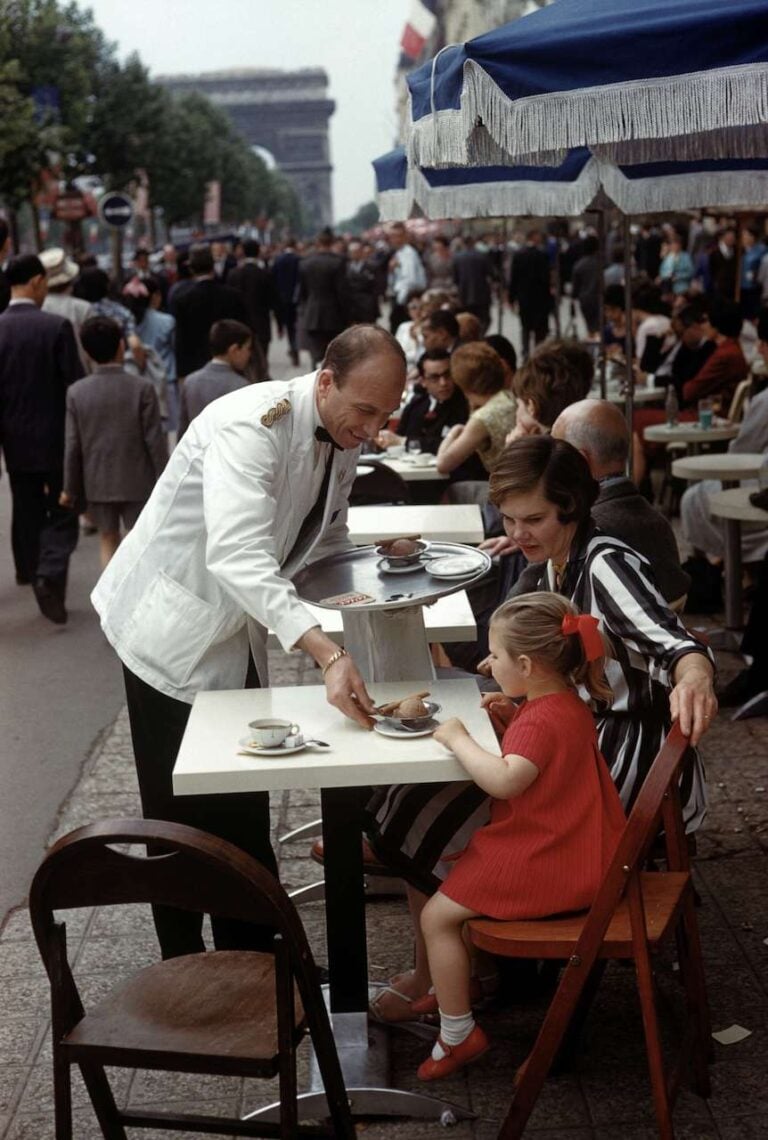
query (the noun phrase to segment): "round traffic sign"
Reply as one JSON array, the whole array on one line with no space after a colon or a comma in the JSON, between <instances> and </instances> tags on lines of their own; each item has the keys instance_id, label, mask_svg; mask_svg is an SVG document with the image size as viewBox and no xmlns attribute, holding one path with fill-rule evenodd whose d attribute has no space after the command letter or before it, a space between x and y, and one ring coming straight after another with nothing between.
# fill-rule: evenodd
<instances>
[{"instance_id":1,"label":"round traffic sign","mask_svg":"<svg viewBox=\"0 0 768 1140\"><path fill-rule=\"evenodd\" d=\"M124 228L133 218L133 205L131 199L125 194L118 192L108 192L99 201L99 214L103 222L111 227Z\"/></svg>"}]
</instances>

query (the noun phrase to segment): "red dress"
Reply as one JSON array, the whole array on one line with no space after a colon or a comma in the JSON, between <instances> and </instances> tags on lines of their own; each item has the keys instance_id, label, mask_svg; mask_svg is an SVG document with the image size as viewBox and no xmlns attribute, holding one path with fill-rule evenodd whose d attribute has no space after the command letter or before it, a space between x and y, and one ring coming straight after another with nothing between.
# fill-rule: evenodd
<instances>
[{"instance_id":1,"label":"red dress","mask_svg":"<svg viewBox=\"0 0 768 1140\"><path fill-rule=\"evenodd\" d=\"M541 774L518 798L492 801L490 823L476 831L466 849L460 855L440 890L454 901L482 915L500 919L535 918L584 909L591 904L626 821L618 794L598 747L594 720L588 707L573 690L528 700L517 710L503 737L502 753L520 755L535 764Z\"/></svg>"}]
</instances>

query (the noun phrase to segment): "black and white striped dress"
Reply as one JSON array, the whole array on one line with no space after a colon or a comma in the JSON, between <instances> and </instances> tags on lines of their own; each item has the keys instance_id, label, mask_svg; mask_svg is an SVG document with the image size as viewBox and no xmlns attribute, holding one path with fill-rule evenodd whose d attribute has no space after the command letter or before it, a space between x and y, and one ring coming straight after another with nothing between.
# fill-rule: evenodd
<instances>
[{"instance_id":1,"label":"black and white striped dress","mask_svg":"<svg viewBox=\"0 0 768 1140\"><path fill-rule=\"evenodd\" d=\"M672 674L678 659L694 652L709 656L707 650L688 633L657 591L649 562L629 546L592 528L572 553L557 591L571 599L581 612L595 615L613 651L604 671L615 696L611 709L595 710L599 742L626 810L630 808L670 725L668 693L673 686ZM471 782L450 784L402 785L378 789L368 806L369 832L380 856L397 868L415 885L430 892L448 871L444 856L463 849L474 830L488 821L489 811L487 795ZM687 832L694 832L700 825L707 809L703 767L698 753L691 748L681 783L681 795ZM556 590L552 563L528 566L509 596L535 590Z\"/></svg>"}]
</instances>

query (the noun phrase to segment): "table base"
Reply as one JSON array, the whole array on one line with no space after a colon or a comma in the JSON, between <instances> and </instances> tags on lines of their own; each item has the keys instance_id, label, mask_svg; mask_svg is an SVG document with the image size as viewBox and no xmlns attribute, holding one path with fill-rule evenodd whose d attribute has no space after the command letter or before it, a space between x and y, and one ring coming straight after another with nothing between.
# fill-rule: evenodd
<instances>
[{"instance_id":1,"label":"table base","mask_svg":"<svg viewBox=\"0 0 768 1140\"><path fill-rule=\"evenodd\" d=\"M736 711L731 718L732 721L742 720L762 716L768 716L768 691L765 691L748 700L739 708Z\"/></svg>"},{"instance_id":2,"label":"table base","mask_svg":"<svg viewBox=\"0 0 768 1140\"><path fill-rule=\"evenodd\" d=\"M366 681L406 681L418 678L424 680L435 678L435 672L427 639L423 606L410 606L405 608L379 611L342 611L345 646Z\"/></svg>"},{"instance_id":3,"label":"table base","mask_svg":"<svg viewBox=\"0 0 768 1140\"><path fill-rule=\"evenodd\" d=\"M474 1119L476 1114L464 1107L438 1097L389 1088L389 1032L386 1026L368 1022L367 1013L332 1014L333 1031L351 1110L353 1116L391 1116L439 1120L442 1125L451 1125L461 1120ZM310 1089L298 1097L300 1120L323 1118L329 1114L321 1077L313 1050L310 1059ZM244 1119L276 1122L279 1118L279 1102L245 1115Z\"/></svg>"}]
</instances>

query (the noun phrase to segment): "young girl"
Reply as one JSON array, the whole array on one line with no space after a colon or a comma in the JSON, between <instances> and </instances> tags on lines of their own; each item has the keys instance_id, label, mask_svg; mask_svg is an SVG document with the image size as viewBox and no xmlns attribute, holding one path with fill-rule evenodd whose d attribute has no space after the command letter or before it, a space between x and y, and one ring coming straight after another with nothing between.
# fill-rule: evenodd
<instances>
[{"instance_id":1,"label":"young girl","mask_svg":"<svg viewBox=\"0 0 768 1140\"><path fill-rule=\"evenodd\" d=\"M625 822L619 797L598 748L592 712L574 690L582 682L595 699L610 700L602 666L604 647L596 618L579 614L568 600L552 592L522 595L502 605L493 615L489 632L492 672L502 691L482 698L494 721L505 723L501 757L490 754L473 741L458 718L440 725L434 737L453 751L474 781L495 799L489 824L478 830L421 916L434 992L411 1005L415 1013L440 1012L440 1033L431 1056L419 1067L418 1078L431 1081L448 1075L488 1050L488 1039L472 1017L470 986L471 961L463 936L464 922L477 915L503 919L528 919L584 909L591 904ZM508 698L526 697L517 709Z\"/></svg>"}]
</instances>

